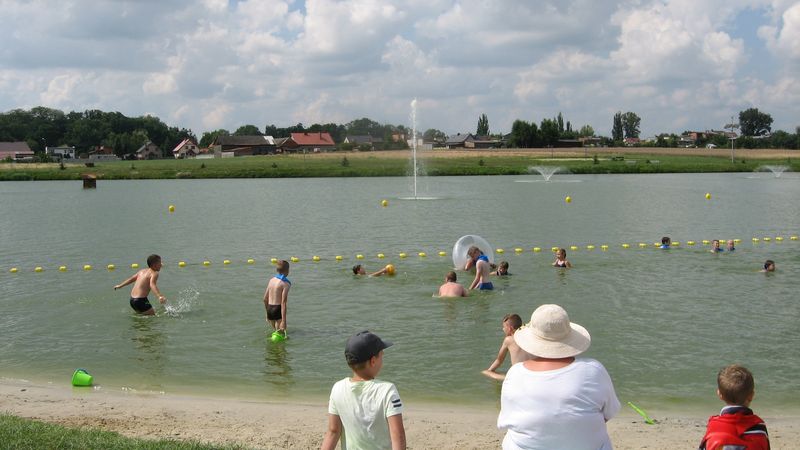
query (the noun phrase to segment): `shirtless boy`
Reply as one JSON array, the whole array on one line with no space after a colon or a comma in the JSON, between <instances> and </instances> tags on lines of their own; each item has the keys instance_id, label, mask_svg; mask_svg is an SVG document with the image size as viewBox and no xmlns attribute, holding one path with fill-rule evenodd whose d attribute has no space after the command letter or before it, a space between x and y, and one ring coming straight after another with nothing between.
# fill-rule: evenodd
<instances>
[{"instance_id":1,"label":"shirtless boy","mask_svg":"<svg viewBox=\"0 0 800 450\"><path fill-rule=\"evenodd\" d=\"M522 320L520 316L516 314L508 314L503 319L503 329L505 337L502 343L498 354L496 358L487 370L482 371L483 374L490 378L501 381L505 379L505 375L501 374L496 371L503 363L507 354L510 355L512 365L525 360L531 359L531 355L520 348L516 343L513 336L516 330L522 326Z\"/></svg>"},{"instance_id":2,"label":"shirtless boy","mask_svg":"<svg viewBox=\"0 0 800 450\"><path fill-rule=\"evenodd\" d=\"M152 254L147 259L148 268L139 270L138 272L118 285L114 286L114 291L135 282L130 295L130 306L138 313L144 315L154 315L155 311L147 298L151 290L157 295L160 303L165 305L166 301L166 297L162 295L157 286L157 282L162 263L160 256Z\"/></svg>"},{"instance_id":3,"label":"shirtless boy","mask_svg":"<svg viewBox=\"0 0 800 450\"><path fill-rule=\"evenodd\" d=\"M490 264L489 260L477 246L471 246L467 253L470 258L466 263L465 270L469 270L474 265L476 272L475 277L470 286L470 290L474 289L485 290L493 290L493 285L489 278Z\"/></svg>"},{"instance_id":4,"label":"shirtless boy","mask_svg":"<svg viewBox=\"0 0 800 450\"><path fill-rule=\"evenodd\" d=\"M467 293L463 286L457 282L457 277L455 271L451 271L447 273L444 284L440 286L438 295L441 297L466 297Z\"/></svg>"},{"instance_id":5,"label":"shirtless boy","mask_svg":"<svg viewBox=\"0 0 800 450\"><path fill-rule=\"evenodd\" d=\"M276 265L277 275L270 279L266 288L263 299L266 311L266 321L272 326L274 331L280 331L285 335L287 323L286 321L288 294L291 287L291 282L288 278L290 267L289 263L284 260L279 260Z\"/></svg>"}]
</instances>

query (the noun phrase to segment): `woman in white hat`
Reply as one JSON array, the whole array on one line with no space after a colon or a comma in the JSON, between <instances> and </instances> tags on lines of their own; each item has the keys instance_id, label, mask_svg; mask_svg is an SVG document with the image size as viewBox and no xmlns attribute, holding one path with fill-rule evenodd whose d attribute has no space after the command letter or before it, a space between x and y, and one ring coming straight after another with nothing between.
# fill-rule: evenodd
<instances>
[{"instance_id":1,"label":"woman in white hat","mask_svg":"<svg viewBox=\"0 0 800 450\"><path fill-rule=\"evenodd\" d=\"M575 357L589 348L591 341L588 331L583 327L570 321L566 311L560 305L541 305L533 312L530 322L515 332L514 340L524 350L535 357L530 360L518 363L509 369L502 387L501 410L498 419L498 428L508 430L502 444L503 450L534 449L608 450L612 448L605 423L619 412L620 406L610 376L602 364L592 359Z\"/></svg>"}]
</instances>

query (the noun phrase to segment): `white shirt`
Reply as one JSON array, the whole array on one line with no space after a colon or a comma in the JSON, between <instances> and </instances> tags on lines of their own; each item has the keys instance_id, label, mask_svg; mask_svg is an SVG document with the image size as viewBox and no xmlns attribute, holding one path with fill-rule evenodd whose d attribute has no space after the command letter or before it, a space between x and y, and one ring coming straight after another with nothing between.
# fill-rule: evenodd
<instances>
[{"instance_id":1,"label":"white shirt","mask_svg":"<svg viewBox=\"0 0 800 450\"><path fill-rule=\"evenodd\" d=\"M508 371L502 387L500 412L497 427L508 430L503 441L503 450L561 449L570 450L608 450L613 449L604 423L619 412L620 406L609 375L601 363L593 359L579 358L568 366L551 371L532 371L524 367L522 362L514 365Z\"/></svg>"},{"instance_id":2,"label":"white shirt","mask_svg":"<svg viewBox=\"0 0 800 450\"><path fill-rule=\"evenodd\" d=\"M340 417L344 430L342 434L341 445L342 450L383 449L391 449L391 440L388 425L388 417L402 413L403 409L399 394L394 384L376 379L365 381L352 382L349 377L335 383L331 391L328 412Z\"/></svg>"}]
</instances>

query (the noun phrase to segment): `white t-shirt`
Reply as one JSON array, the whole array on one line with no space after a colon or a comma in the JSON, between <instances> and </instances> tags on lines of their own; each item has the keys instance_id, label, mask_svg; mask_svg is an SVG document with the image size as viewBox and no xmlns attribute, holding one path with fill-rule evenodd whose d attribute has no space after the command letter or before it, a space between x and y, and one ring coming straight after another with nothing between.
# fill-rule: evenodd
<instances>
[{"instance_id":1,"label":"white t-shirt","mask_svg":"<svg viewBox=\"0 0 800 450\"><path fill-rule=\"evenodd\" d=\"M522 362L516 364L508 370L502 388L500 413L498 417L498 429L508 429L502 445L503 450L533 449L608 450L613 449L604 423L619 412L620 406L609 375L601 363L593 359L579 358L564 368L548 371L532 371L524 367Z\"/></svg>"},{"instance_id":2,"label":"white t-shirt","mask_svg":"<svg viewBox=\"0 0 800 450\"><path fill-rule=\"evenodd\" d=\"M393 383L377 380L352 382L348 377L335 383L331 391L328 412L340 417L344 430L342 434L341 445L342 450L383 449L391 449L391 442L387 418L394 415L401 414L403 410L402 403L398 391Z\"/></svg>"}]
</instances>

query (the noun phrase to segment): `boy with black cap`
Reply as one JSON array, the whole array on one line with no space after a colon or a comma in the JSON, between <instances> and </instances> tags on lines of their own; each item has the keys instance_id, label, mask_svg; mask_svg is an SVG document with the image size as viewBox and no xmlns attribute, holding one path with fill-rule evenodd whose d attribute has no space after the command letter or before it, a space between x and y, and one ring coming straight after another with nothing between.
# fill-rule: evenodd
<instances>
[{"instance_id":1,"label":"boy with black cap","mask_svg":"<svg viewBox=\"0 0 800 450\"><path fill-rule=\"evenodd\" d=\"M345 356L353 374L334 384L330 394L328 428L321 447L322 450L334 450L341 437L341 449L406 449L405 433L402 418L402 403L395 384L375 379L383 366L383 350L391 346L391 342L381 340L378 336L368 331L362 331L350 337L346 343Z\"/></svg>"}]
</instances>

